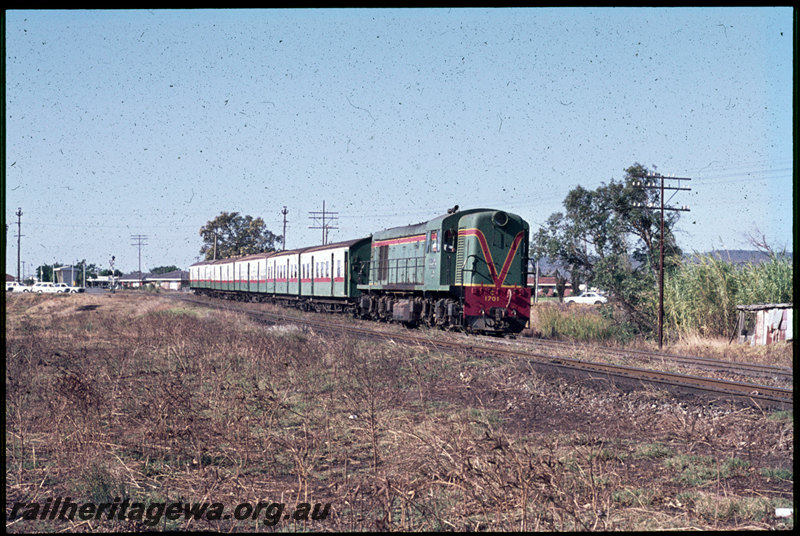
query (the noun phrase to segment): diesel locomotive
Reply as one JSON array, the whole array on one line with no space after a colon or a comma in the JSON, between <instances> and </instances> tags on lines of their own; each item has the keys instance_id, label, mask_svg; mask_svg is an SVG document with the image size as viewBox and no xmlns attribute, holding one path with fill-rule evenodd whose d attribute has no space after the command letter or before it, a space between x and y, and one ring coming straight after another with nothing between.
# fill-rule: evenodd
<instances>
[{"instance_id":1,"label":"diesel locomotive","mask_svg":"<svg viewBox=\"0 0 800 536\"><path fill-rule=\"evenodd\" d=\"M531 289L527 287L529 225L519 216L501 210L473 209L460 211L455 207L446 214L423 223L384 230L363 238L319 246L197 263L190 267L190 286L196 293L225 298L250 301L264 301L294 305L306 310L353 313L357 317L496 334L517 333L524 329L530 315Z\"/></svg>"}]
</instances>

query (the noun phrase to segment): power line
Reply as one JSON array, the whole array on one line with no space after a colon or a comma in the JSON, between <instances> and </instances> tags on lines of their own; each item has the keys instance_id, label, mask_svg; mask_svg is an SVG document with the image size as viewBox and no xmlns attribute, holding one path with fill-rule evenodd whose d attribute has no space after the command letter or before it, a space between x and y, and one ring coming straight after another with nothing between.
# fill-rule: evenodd
<instances>
[{"instance_id":1,"label":"power line","mask_svg":"<svg viewBox=\"0 0 800 536\"><path fill-rule=\"evenodd\" d=\"M287 207L283 206L281 213L283 216L283 222L282 249L286 251L286 222L287 224L286 216L288 213Z\"/></svg>"},{"instance_id":2,"label":"power line","mask_svg":"<svg viewBox=\"0 0 800 536\"><path fill-rule=\"evenodd\" d=\"M22 211L20 207L16 213L18 220L18 236L17 234L18 242L17 269L17 282L21 282L20 275L20 269L21 247L21 221Z\"/></svg>"},{"instance_id":3,"label":"power line","mask_svg":"<svg viewBox=\"0 0 800 536\"><path fill-rule=\"evenodd\" d=\"M338 212L326 212L325 201L323 201L323 211L309 212L311 220L312 218L317 226L309 226L309 229L322 229L322 244L327 245L328 231L331 229L338 229L338 227L331 226L330 223L326 223L326 218L328 222L338 220ZM318 220L321 217L322 222L320 227Z\"/></svg>"},{"instance_id":4,"label":"power line","mask_svg":"<svg viewBox=\"0 0 800 536\"><path fill-rule=\"evenodd\" d=\"M139 270L138 268L139 282L139 288L141 288L142 284L141 254L141 247L148 244L142 242L149 238L145 235L138 234L136 235L131 235L131 239L136 241L134 245L138 246Z\"/></svg>"},{"instance_id":5,"label":"power line","mask_svg":"<svg viewBox=\"0 0 800 536\"><path fill-rule=\"evenodd\" d=\"M676 207L666 207L664 198L665 190L682 191L690 191L691 188L680 186L680 180L690 181L690 178L670 177L665 176L659 173L652 173L645 176L649 180L645 182L638 180L633 181L633 186L642 189L655 189L660 190L660 210L661 214L660 223L660 238L659 242L660 248L659 279L659 295L658 328L659 350L661 350L663 345L663 327L664 305L663 297L664 293L664 244L665 240L664 229L664 211L689 211L688 206ZM678 186L666 186L664 180L678 180ZM647 208L656 208L654 203L648 203ZM645 205L636 202L634 206L641 207Z\"/></svg>"}]
</instances>

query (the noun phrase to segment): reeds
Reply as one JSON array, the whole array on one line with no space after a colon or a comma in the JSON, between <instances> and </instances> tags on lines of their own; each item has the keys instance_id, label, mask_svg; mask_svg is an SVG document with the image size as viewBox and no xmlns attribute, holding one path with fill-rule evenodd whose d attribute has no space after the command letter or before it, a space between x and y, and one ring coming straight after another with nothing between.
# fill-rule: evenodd
<instances>
[{"instance_id":1,"label":"reeds","mask_svg":"<svg viewBox=\"0 0 800 536\"><path fill-rule=\"evenodd\" d=\"M683 338L695 335L712 337L729 335L736 320L736 306L760 303L778 303L793 302L793 265L787 257L773 255L767 262L759 264L749 263L741 267L712 255L697 256L693 262L683 262L678 269L668 275L665 280L665 329L673 338Z\"/></svg>"}]
</instances>

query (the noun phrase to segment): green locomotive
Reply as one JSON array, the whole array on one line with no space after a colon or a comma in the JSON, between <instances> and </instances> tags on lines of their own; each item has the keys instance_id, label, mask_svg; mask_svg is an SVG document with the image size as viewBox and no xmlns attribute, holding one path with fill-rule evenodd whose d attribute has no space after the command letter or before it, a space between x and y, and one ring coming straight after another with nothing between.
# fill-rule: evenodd
<instances>
[{"instance_id":1,"label":"green locomotive","mask_svg":"<svg viewBox=\"0 0 800 536\"><path fill-rule=\"evenodd\" d=\"M478 209L458 211L456 206L446 214L426 222L377 232L370 237L332 244L225 260L200 262L190 267L191 286L196 292L230 298L295 304L305 309L323 311L346 311L361 317L400 322L410 325L423 324L497 334L522 331L529 320L531 291L526 285L529 225L519 216L498 210Z\"/></svg>"}]
</instances>

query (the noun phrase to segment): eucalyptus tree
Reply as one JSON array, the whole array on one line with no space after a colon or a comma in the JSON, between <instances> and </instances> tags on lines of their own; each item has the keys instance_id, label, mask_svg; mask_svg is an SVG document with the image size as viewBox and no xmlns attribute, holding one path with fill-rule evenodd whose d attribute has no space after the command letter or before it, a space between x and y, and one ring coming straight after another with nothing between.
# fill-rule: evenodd
<instances>
[{"instance_id":1,"label":"eucalyptus tree","mask_svg":"<svg viewBox=\"0 0 800 536\"><path fill-rule=\"evenodd\" d=\"M272 251L276 250L276 245L282 243L282 237L268 230L262 218L254 218L248 215L243 216L236 212L222 212L219 216L207 222L200 230L203 244L199 252L208 260Z\"/></svg>"}]
</instances>

